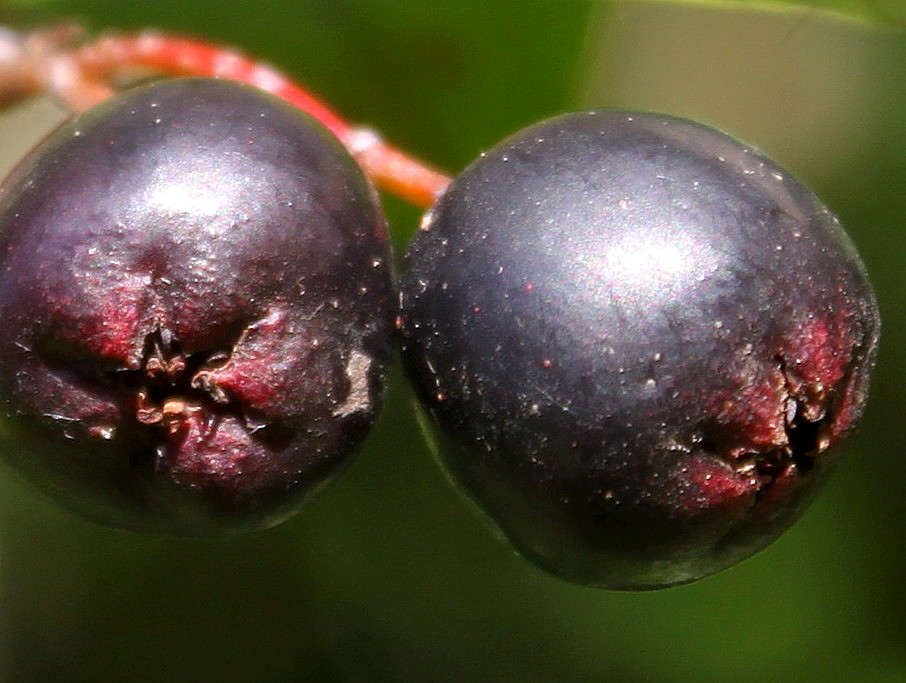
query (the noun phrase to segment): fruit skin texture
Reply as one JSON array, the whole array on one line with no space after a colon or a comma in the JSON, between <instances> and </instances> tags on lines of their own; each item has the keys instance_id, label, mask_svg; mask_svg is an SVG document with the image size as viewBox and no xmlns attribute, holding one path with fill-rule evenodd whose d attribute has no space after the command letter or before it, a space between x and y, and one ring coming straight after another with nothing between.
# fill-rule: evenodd
<instances>
[{"instance_id":1,"label":"fruit skin texture","mask_svg":"<svg viewBox=\"0 0 906 683\"><path fill-rule=\"evenodd\" d=\"M400 287L404 362L437 429L439 456L451 476L524 556L548 572L574 582L616 589L651 589L689 582L728 567L769 544L801 514L837 457L836 443L854 428L862 412L879 334L878 309L863 266L845 231L815 196L764 156L703 125L664 116L597 110L553 119L522 131L485 154L458 177L427 216L410 247Z\"/></svg>"},{"instance_id":2,"label":"fruit skin texture","mask_svg":"<svg viewBox=\"0 0 906 683\"><path fill-rule=\"evenodd\" d=\"M291 106L248 86L210 78L164 81L123 94L57 130L24 161L2 187L0 203L0 403L5 460L67 506L98 522L127 528L186 535L242 531L275 525L340 473L376 416L392 345L396 301L386 227L374 191L346 150L320 124Z\"/></svg>"}]
</instances>

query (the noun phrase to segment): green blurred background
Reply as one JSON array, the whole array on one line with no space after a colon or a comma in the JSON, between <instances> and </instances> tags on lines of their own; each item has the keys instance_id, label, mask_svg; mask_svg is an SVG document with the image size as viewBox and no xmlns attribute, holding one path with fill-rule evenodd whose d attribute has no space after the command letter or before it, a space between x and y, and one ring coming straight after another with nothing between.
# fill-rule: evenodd
<instances>
[{"instance_id":1,"label":"green blurred background","mask_svg":"<svg viewBox=\"0 0 906 683\"><path fill-rule=\"evenodd\" d=\"M773 546L736 568L689 586L654 593L624 594L575 587L549 578L518 558L477 520L434 465L413 420L410 394L398 375L374 435L348 474L290 522L272 531L224 542L151 538L96 527L72 517L9 476L0 478L0 681L906 681L906 551L902 400L906 323L902 292L906 253L899 233L906 213L906 37L896 30L819 14L670 4L568 0L188 0L9 0L0 6L0 18L18 25L71 19L97 30L153 27L201 35L262 57L297 77L352 119L365 122L414 154L454 172L508 133L551 114L592 105L650 109L698 118L760 147L812 186L841 217L866 258L885 316L882 349L867 417L828 487L803 519ZM17 107L0 118L0 144L9 164L60 116L51 105ZM417 210L389 197L387 207L400 255L419 218Z\"/></svg>"}]
</instances>

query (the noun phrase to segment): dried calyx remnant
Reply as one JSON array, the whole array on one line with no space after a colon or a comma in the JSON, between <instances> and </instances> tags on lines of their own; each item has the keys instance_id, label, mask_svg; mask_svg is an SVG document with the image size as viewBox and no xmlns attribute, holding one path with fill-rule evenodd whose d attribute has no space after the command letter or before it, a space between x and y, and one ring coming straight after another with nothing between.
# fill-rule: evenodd
<instances>
[{"instance_id":1,"label":"dried calyx remnant","mask_svg":"<svg viewBox=\"0 0 906 683\"><path fill-rule=\"evenodd\" d=\"M815 459L832 445L829 434L831 427L827 414L826 401L819 402L797 395L794 389L796 385L786 370L782 357L775 358L777 374L784 380L777 388L774 416L755 413L762 425L776 425L773 431L774 441L757 450L742 448L723 450L718 446L720 439L719 433L701 437L696 446L703 451L718 454L725 453L726 461L737 474L748 477L757 488L758 494L753 504L781 477L797 475L807 475L815 464Z\"/></svg>"},{"instance_id":2,"label":"dried calyx remnant","mask_svg":"<svg viewBox=\"0 0 906 683\"><path fill-rule=\"evenodd\" d=\"M214 79L169 80L127 92L63 126L23 161L3 187L0 216L0 397L7 458L37 485L85 516L113 526L173 533L217 533L249 530L276 525L341 473L376 418L392 348L395 297L386 225L373 188L341 144L316 122L291 106L250 87Z\"/></svg>"},{"instance_id":3,"label":"dried calyx remnant","mask_svg":"<svg viewBox=\"0 0 906 683\"><path fill-rule=\"evenodd\" d=\"M131 391L136 419L140 424L161 426L171 436L185 431L187 419L201 411L203 419L210 421L217 413L229 412L236 415L249 427L248 419L243 413L240 402L235 400L212 379L212 371L228 361L229 355L222 352L198 352L186 354L181 351L179 343L168 329L158 329L148 335L145 342L141 368L137 370L120 370L110 374L112 381Z\"/></svg>"},{"instance_id":4,"label":"dried calyx remnant","mask_svg":"<svg viewBox=\"0 0 906 683\"><path fill-rule=\"evenodd\" d=\"M778 357L779 370L784 378L785 401L786 409L782 416L787 444L777 451L755 458L755 471L766 480L765 487L792 466L800 473L805 474L814 466L814 458L829 448L831 443L828 433L830 426L826 417L827 413L825 406L796 396L793 388L795 384L786 369L783 359Z\"/></svg>"}]
</instances>

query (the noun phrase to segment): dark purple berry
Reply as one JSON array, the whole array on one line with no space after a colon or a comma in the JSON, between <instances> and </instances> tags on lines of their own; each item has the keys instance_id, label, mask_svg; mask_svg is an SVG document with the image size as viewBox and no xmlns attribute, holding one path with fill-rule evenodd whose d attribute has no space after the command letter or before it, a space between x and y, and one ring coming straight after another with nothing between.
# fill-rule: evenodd
<instances>
[{"instance_id":1,"label":"dark purple berry","mask_svg":"<svg viewBox=\"0 0 906 683\"><path fill-rule=\"evenodd\" d=\"M5 457L40 487L85 516L114 526L180 533L254 529L278 523L340 472L376 417L391 349L395 303L386 225L372 188L340 142L311 118L287 104L247 86L219 80L171 80L132 91L102 105L55 132L24 161L2 188L0 215L0 401Z\"/></svg>"},{"instance_id":2,"label":"dark purple berry","mask_svg":"<svg viewBox=\"0 0 906 683\"><path fill-rule=\"evenodd\" d=\"M427 409L439 425L441 459L453 477L526 557L553 574L580 583L620 589L649 589L688 582L723 569L768 545L801 514L836 458L836 444L853 429L862 412L880 328L875 299L859 256L838 222L813 194L759 153L697 123L661 116L598 111L555 118L522 131L485 155L458 177L428 215L411 245L401 291L405 362Z\"/></svg>"}]
</instances>

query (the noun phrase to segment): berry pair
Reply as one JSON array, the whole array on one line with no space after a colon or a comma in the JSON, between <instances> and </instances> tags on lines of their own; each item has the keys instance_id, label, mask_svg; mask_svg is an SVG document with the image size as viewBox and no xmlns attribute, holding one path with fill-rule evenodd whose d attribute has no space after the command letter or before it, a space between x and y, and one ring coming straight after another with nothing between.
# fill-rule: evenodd
<instances>
[{"instance_id":1,"label":"berry pair","mask_svg":"<svg viewBox=\"0 0 906 683\"><path fill-rule=\"evenodd\" d=\"M722 569L765 546L797 517L834 460L830 448L855 426L862 409L878 336L877 306L860 260L839 224L812 194L767 159L712 130L680 119L600 111L555 118L512 137L464 170L430 210L407 255L397 308L385 224L374 193L355 163L326 130L293 108L250 88L222 80L165 81L112 99L50 136L6 181L0 206L0 309L0 388L8 459L44 489L90 518L117 526L180 533L258 528L276 524L340 471L376 416L398 316L406 368L437 429L440 459L453 477L530 561L570 581L616 588L650 588L687 582Z\"/></svg>"}]
</instances>

